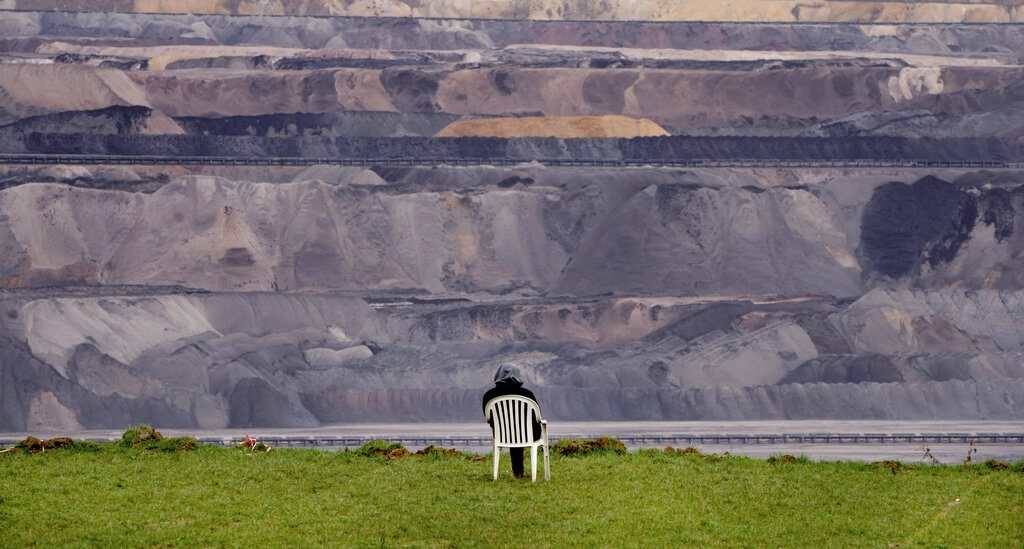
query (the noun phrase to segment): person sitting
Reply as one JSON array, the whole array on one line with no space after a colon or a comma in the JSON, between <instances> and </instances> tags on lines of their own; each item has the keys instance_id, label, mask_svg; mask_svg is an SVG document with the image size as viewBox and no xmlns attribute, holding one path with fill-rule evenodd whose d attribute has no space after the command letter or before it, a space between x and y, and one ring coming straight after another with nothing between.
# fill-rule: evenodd
<instances>
[{"instance_id":1,"label":"person sitting","mask_svg":"<svg viewBox=\"0 0 1024 549\"><path fill-rule=\"evenodd\" d=\"M502 363L494 375L494 387L485 392L482 402L485 414L488 401L498 397L512 395L525 397L538 402L533 392L523 387L523 379L519 368L513 363ZM509 448L513 474L516 478L525 478L524 459L524 448ZM533 421L533 432L534 440L540 439L542 434L540 421L534 416ZM493 432L493 419L487 419L488 423L491 427Z\"/></svg>"}]
</instances>

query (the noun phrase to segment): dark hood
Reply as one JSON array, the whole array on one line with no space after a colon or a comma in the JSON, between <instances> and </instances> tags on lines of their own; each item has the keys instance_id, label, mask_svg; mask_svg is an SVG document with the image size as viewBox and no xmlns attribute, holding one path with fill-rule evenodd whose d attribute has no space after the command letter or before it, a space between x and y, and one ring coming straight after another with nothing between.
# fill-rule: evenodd
<instances>
[{"instance_id":1,"label":"dark hood","mask_svg":"<svg viewBox=\"0 0 1024 549\"><path fill-rule=\"evenodd\" d=\"M518 367L513 363L503 363L498 369L495 374L494 379L495 384L504 384L516 386L522 386L523 382L521 373Z\"/></svg>"}]
</instances>

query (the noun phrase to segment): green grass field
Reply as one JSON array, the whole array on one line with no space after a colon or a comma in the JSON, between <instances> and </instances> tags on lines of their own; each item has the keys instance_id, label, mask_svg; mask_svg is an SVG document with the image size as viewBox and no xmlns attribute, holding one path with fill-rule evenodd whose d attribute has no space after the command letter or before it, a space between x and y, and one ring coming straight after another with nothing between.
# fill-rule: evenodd
<instances>
[{"instance_id":1,"label":"green grass field","mask_svg":"<svg viewBox=\"0 0 1024 549\"><path fill-rule=\"evenodd\" d=\"M277 450L252 456L236 449L205 447L185 452L145 451L104 445L99 451L52 450L41 454L0 453L0 545L7 547L34 545L129 546L405 546L494 546L500 544L626 546L884 546L1024 547L1024 463L1001 471L984 466L889 468L859 463L771 462L747 458L687 456L657 451L566 457L552 455L552 482L511 479L506 454L500 482L490 481L490 462L435 456L394 459L312 450Z\"/></svg>"}]
</instances>

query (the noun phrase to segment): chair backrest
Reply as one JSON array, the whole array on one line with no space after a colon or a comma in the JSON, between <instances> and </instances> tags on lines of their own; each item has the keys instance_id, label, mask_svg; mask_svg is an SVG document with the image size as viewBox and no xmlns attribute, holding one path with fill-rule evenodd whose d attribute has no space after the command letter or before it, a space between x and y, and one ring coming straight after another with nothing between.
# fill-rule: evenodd
<instances>
[{"instance_id":1,"label":"chair backrest","mask_svg":"<svg viewBox=\"0 0 1024 549\"><path fill-rule=\"evenodd\" d=\"M533 429L534 420L539 423L542 419L539 406L535 401L525 397L512 395L493 398L485 405L485 418L493 421L494 431L496 442L499 446L529 446L534 442Z\"/></svg>"}]
</instances>

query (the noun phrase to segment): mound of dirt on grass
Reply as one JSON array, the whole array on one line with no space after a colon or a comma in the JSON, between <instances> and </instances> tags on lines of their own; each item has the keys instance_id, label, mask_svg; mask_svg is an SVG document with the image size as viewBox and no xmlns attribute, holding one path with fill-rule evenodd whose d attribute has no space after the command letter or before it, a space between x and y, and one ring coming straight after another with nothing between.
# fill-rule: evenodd
<instances>
[{"instance_id":1,"label":"mound of dirt on grass","mask_svg":"<svg viewBox=\"0 0 1024 549\"><path fill-rule=\"evenodd\" d=\"M429 457L452 458L463 460L472 460L477 461L476 457L453 448L449 448L437 447L433 445L428 446L415 452L414 455L420 457Z\"/></svg>"},{"instance_id":2,"label":"mound of dirt on grass","mask_svg":"<svg viewBox=\"0 0 1024 549\"><path fill-rule=\"evenodd\" d=\"M84 451L97 451L99 447L97 443L86 441L74 440L69 437L57 437L49 439L41 439L30 436L16 444L10 449L5 451L36 453L40 453L50 450L62 449Z\"/></svg>"},{"instance_id":3,"label":"mound of dirt on grass","mask_svg":"<svg viewBox=\"0 0 1024 549\"><path fill-rule=\"evenodd\" d=\"M18 443L13 447L17 450L35 453L51 449L63 448L73 444L72 439L65 437L61 437L45 440L30 436Z\"/></svg>"},{"instance_id":4,"label":"mound of dirt on grass","mask_svg":"<svg viewBox=\"0 0 1024 549\"><path fill-rule=\"evenodd\" d=\"M888 469L894 475L908 467L899 460L883 460L881 461L872 462L868 465L874 469Z\"/></svg>"},{"instance_id":5,"label":"mound of dirt on grass","mask_svg":"<svg viewBox=\"0 0 1024 549\"><path fill-rule=\"evenodd\" d=\"M401 443L384 441L385 440L373 440L364 444L353 451L357 455L368 457L379 457L384 456L393 459L410 455Z\"/></svg>"},{"instance_id":6,"label":"mound of dirt on grass","mask_svg":"<svg viewBox=\"0 0 1024 549\"><path fill-rule=\"evenodd\" d=\"M150 450L158 450L166 452L191 451L198 448L198 442L193 437L177 437L167 438L148 424L141 424L129 428L124 432L118 445L128 448Z\"/></svg>"},{"instance_id":7,"label":"mound of dirt on grass","mask_svg":"<svg viewBox=\"0 0 1024 549\"><path fill-rule=\"evenodd\" d=\"M657 137L670 135L664 128L647 118L638 119L617 115L605 115L603 116L552 116L478 119L452 122L436 134L437 137L545 137L568 138L604 137L621 138L646 137Z\"/></svg>"},{"instance_id":8,"label":"mound of dirt on grass","mask_svg":"<svg viewBox=\"0 0 1024 549\"><path fill-rule=\"evenodd\" d=\"M688 447L680 449L669 446L664 449L664 453L668 455L673 455L699 459L703 461L712 462L717 462L723 459L722 455L714 454L705 454L698 449L693 447Z\"/></svg>"},{"instance_id":9,"label":"mound of dirt on grass","mask_svg":"<svg viewBox=\"0 0 1024 549\"><path fill-rule=\"evenodd\" d=\"M122 438L119 444L125 447L138 447L153 442L158 442L164 439L163 435L151 426L145 424L141 424L129 428L123 433Z\"/></svg>"},{"instance_id":10,"label":"mound of dirt on grass","mask_svg":"<svg viewBox=\"0 0 1024 549\"><path fill-rule=\"evenodd\" d=\"M564 439L559 441L552 446L553 450L563 456L577 456L594 454L599 453L606 453L625 454L627 450L624 444L614 437L600 437L596 439Z\"/></svg>"}]
</instances>

